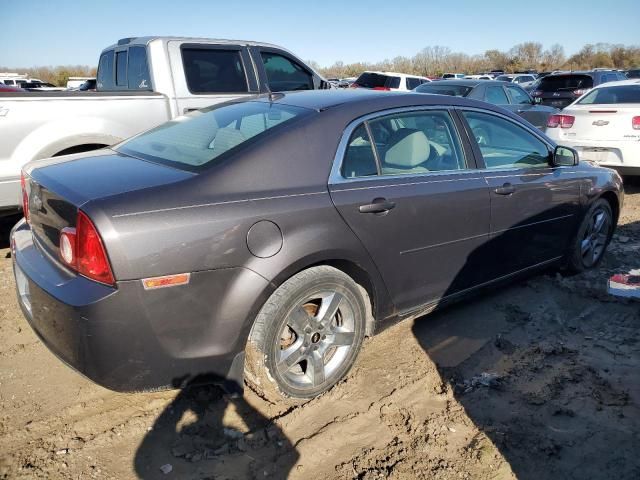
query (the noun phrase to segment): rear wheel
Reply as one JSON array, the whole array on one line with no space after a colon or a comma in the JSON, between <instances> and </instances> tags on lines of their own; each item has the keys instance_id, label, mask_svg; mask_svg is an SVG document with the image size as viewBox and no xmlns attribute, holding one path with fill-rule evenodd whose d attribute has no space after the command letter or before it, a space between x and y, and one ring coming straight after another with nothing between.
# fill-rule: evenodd
<instances>
[{"instance_id":1,"label":"rear wheel","mask_svg":"<svg viewBox=\"0 0 640 480\"><path fill-rule=\"evenodd\" d=\"M579 229L572 246L572 250L568 265L569 270L573 272L579 272L596 267L602 259L606 248L611 238L613 231L614 223L612 211L610 204L605 199L598 199L591 207L587 213Z\"/></svg>"},{"instance_id":2,"label":"rear wheel","mask_svg":"<svg viewBox=\"0 0 640 480\"><path fill-rule=\"evenodd\" d=\"M360 349L364 337L366 316L364 300L356 283L348 276L335 268L327 266L317 266L296 274L277 289L267 301L258 315L251 331L246 349L245 378L251 388L268 401L279 402L286 398L291 403L299 403L317 396L335 385L351 368Z\"/></svg>"}]
</instances>

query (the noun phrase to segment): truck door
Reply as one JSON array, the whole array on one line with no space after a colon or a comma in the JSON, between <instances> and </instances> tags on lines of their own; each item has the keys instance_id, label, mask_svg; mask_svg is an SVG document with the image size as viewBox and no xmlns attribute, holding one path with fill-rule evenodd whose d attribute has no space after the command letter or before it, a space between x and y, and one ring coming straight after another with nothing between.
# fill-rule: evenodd
<instances>
[{"instance_id":1,"label":"truck door","mask_svg":"<svg viewBox=\"0 0 640 480\"><path fill-rule=\"evenodd\" d=\"M224 44L191 43L179 41L169 41L168 46L169 56L175 91L175 102L177 109L177 115L182 115L195 110L238 98L256 94L258 90L258 85L254 68L246 48L242 45Z\"/></svg>"}]
</instances>

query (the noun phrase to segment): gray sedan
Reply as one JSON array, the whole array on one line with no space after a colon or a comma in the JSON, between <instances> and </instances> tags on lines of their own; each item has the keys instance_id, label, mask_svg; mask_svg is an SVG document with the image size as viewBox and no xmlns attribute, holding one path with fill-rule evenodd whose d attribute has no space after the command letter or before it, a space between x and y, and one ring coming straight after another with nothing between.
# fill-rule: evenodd
<instances>
[{"instance_id":1,"label":"gray sedan","mask_svg":"<svg viewBox=\"0 0 640 480\"><path fill-rule=\"evenodd\" d=\"M11 245L18 296L24 315L43 342L66 363L110 390L129 391L185 386L197 377L238 387L245 381L267 399L297 402L319 395L344 377L353 364L365 337L395 321L419 315L473 292L551 266L579 272L598 264L612 235L623 200L620 178L614 171L579 162L575 151L559 146L516 115L489 104L452 96L338 90L279 94L226 103L180 117L109 149L32 162L22 172L24 218L12 230Z\"/></svg>"},{"instance_id":2,"label":"gray sedan","mask_svg":"<svg viewBox=\"0 0 640 480\"><path fill-rule=\"evenodd\" d=\"M446 80L424 84L414 89L415 92L457 96L475 99L497 105L521 116L543 132L546 128L548 119L552 114L559 112L557 108L541 105L535 100L520 86L502 81L470 80Z\"/></svg>"}]
</instances>

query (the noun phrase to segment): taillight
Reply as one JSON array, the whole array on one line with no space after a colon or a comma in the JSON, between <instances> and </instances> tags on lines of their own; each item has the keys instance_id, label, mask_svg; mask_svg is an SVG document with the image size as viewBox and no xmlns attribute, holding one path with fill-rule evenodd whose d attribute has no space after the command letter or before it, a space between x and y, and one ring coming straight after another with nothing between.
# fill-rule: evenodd
<instances>
[{"instance_id":1,"label":"taillight","mask_svg":"<svg viewBox=\"0 0 640 480\"><path fill-rule=\"evenodd\" d=\"M549 117L547 124L547 128L557 128L558 126L562 128L570 128L574 125L575 118L574 116L568 115L554 114Z\"/></svg>"},{"instance_id":2,"label":"taillight","mask_svg":"<svg viewBox=\"0 0 640 480\"><path fill-rule=\"evenodd\" d=\"M85 277L103 283L111 285L115 283L104 245L93 223L84 212L79 211L77 217L75 228L65 228L61 231L59 244L60 256L65 264Z\"/></svg>"},{"instance_id":3,"label":"taillight","mask_svg":"<svg viewBox=\"0 0 640 480\"><path fill-rule=\"evenodd\" d=\"M350 86L350 88L358 88L359 86L358 84L354 82L354 84L353 82Z\"/></svg>"},{"instance_id":4,"label":"taillight","mask_svg":"<svg viewBox=\"0 0 640 480\"><path fill-rule=\"evenodd\" d=\"M374 87L373 90L382 91L390 91L390 89L389 87L379 86L378 87Z\"/></svg>"},{"instance_id":5,"label":"taillight","mask_svg":"<svg viewBox=\"0 0 640 480\"><path fill-rule=\"evenodd\" d=\"M636 116L632 118L632 128L636 130L640 130L640 116Z\"/></svg>"},{"instance_id":6,"label":"taillight","mask_svg":"<svg viewBox=\"0 0 640 480\"><path fill-rule=\"evenodd\" d=\"M591 89L577 89L572 92L575 96L580 96L589 91Z\"/></svg>"},{"instance_id":7,"label":"taillight","mask_svg":"<svg viewBox=\"0 0 640 480\"><path fill-rule=\"evenodd\" d=\"M25 219L29 224L29 200L27 191L26 186L26 182L25 173L21 171L21 181L20 179L21 184L22 202L23 214Z\"/></svg>"},{"instance_id":8,"label":"taillight","mask_svg":"<svg viewBox=\"0 0 640 480\"><path fill-rule=\"evenodd\" d=\"M536 90L530 93L534 97L542 96L543 92L542 90Z\"/></svg>"}]
</instances>

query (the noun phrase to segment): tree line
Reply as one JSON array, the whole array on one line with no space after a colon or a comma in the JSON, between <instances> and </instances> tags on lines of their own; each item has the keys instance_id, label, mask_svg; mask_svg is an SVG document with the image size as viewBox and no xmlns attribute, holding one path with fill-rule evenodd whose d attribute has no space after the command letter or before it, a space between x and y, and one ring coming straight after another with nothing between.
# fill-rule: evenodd
<instances>
[{"instance_id":1,"label":"tree line","mask_svg":"<svg viewBox=\"0 0 640 480\"><path fill-rule=\"evenodd\" d=\"M320 72L328 78L340 78L357 76L365 70L392 71L423 76L440 76L445 72L478 73L498 69L511 73L519 70L534 69L539 71L568 70L580 70L600 67L620 69L640 68L640 46L630 46L602 43L585 45L579 52L567 57L561 44L555 44L545 50L539 42L525 42L516 45L506 51L488 50L482 54L474 55L453 51L446 46L427 46L412 57L399 56L374 63L358 62L348 64L338 61L327 67L322 67L312 61L311 63Z\"/></svg>"}]
</instances>

